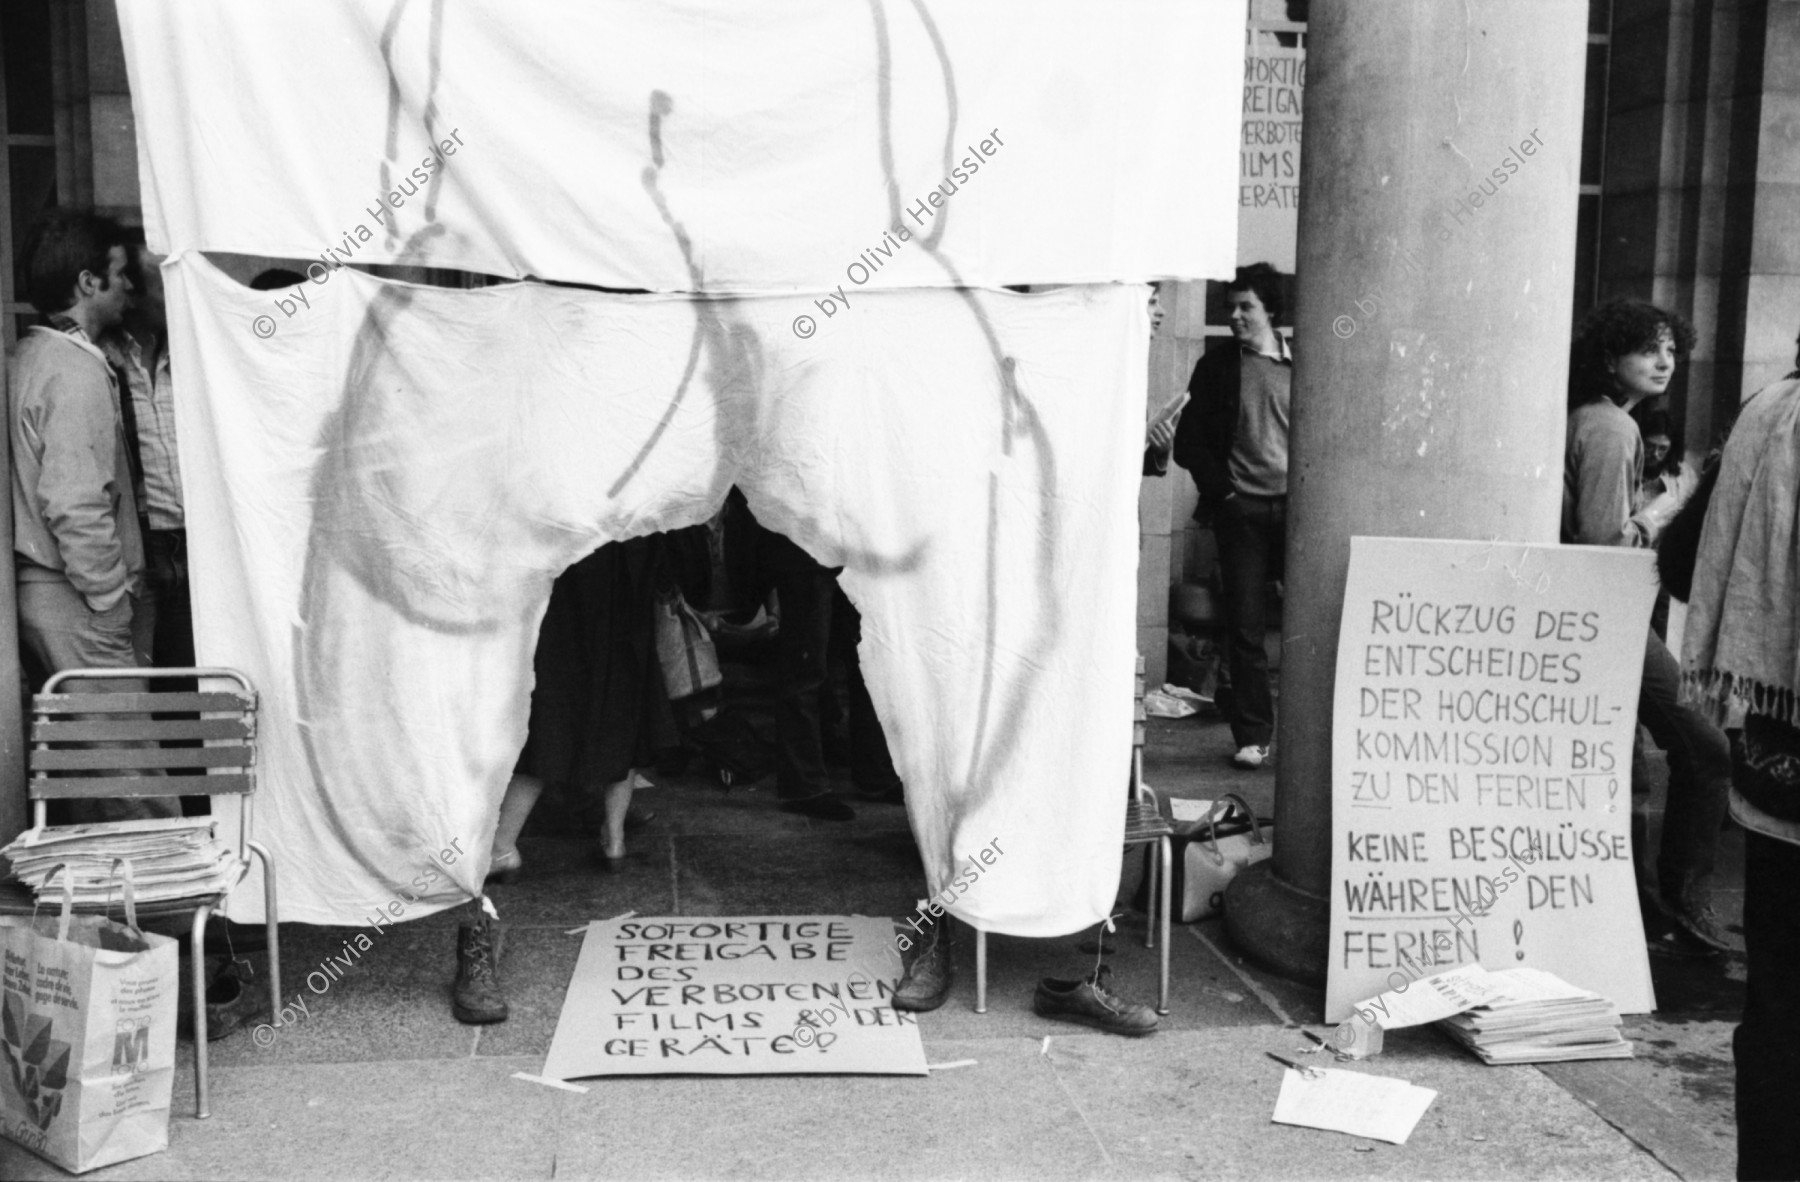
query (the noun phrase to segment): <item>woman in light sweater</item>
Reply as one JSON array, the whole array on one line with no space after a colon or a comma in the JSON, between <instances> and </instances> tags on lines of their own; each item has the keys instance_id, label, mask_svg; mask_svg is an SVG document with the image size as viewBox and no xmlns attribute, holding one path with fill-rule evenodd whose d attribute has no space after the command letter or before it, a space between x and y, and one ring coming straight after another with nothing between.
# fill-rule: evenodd
<instances>
[{"instance_id":1,"label":"woman in light sweater","mask_svg":"<svg viewBox=\"0 0 1800 1182\"><path fill-rule=\"evenodd\" d=\"M1564 543L1637 547L1653 544L1661 523L1631 508L1642 478L1644 455L1639 429L1627 412L1640 401L1666 393L1679 357L1693 347L1694 333L1679 315L1637 300L1614 300L1595 309L1584 322L1575 343L1564 473L1563 536ZM1731 776L1730 750L1723 732L1696 711L1679 703L1679 666L1655 632L1647 629L1638 718L1669 757L1669 781L1654 891L1640 883L1648 920L1661 916L1676 938L1656 947L1676 954L1718 954L1732 947L1711 905L1719 830L1724 819ZM1641 849L1645 821L1640 814L1633 821L1634 847ZM1634 795L1649 791L1641 775L1633 774ZM1634 751L1634 773L1643 762Z\"/></svg>"}]
</instances>

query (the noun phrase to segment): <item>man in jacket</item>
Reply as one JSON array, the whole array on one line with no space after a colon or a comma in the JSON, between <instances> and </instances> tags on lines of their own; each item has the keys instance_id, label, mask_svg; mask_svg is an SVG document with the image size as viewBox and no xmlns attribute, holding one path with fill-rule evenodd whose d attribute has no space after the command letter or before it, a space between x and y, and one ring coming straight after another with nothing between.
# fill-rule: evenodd
<instances>
[{"instance_id":1,"label":"man in jacket","mask_svg":"<svg viewBox=\"0 0 1800 1182\"><path fill-rule=\"evenodd\" d=\"M149 629L134 626L134 599L141 589L144 554L121 424L116 377L95 340L122 321L131 296L124 231L109 219L57 210L36 226L25 247L27 295L49 323L32 327L14 349L8 367L8 400L13 459L12 502L21 643L47 673L81 667L132 668L149 663ZM173 800L106 802L105 817L180 815ZM140 680L100 683L118 692L144 688Z\"/></svg>"},{"instance_id":2,"label":"man in jacket","mask_svg":"<svg viewBox=\"0 0 1800 1182\"><path fill-rule=\"evenodd\" d=\"M1274 712L1265 642L1267 625L1266 584L1281 575L1284 561L1291 353L1274 325L1284 311L1280 273L1265 262L1239 268L1225 289L1233 344L1207 351L1196 366L1187 389L1192 397L1172 431L1164 419L1152 427L1148 440L1145 474L1163 474L1169 455L1193 474L1202 501L1196 516L1210 513L1217 541L1228 623L1227 662L1232 688L1229 720L1238 750L1232 761L1240 767L1259 768L1267 760L1274 729Z\"/></svg>"},{"instance_id":3,"label":"man in jacket","mask_svg":"<svg viewBox=\"0 0 1800 1182\"><path fill-rule=\"evenodd\" d=\"M153 637L150 663L168 668L195 664L184 509L175 426L171 369L159 257L135 239L128 248L127 274L133 290L132 306L121 325L99 342L120 383L122 419L145 553L144 577L134 616L134 628L148 629Z\"/></svg>"}]
</instances>

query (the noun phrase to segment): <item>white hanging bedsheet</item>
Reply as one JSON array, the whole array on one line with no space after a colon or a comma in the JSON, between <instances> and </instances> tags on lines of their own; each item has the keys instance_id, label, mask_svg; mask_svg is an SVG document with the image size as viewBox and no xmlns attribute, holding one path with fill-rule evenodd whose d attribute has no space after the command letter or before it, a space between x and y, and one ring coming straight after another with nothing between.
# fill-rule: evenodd
<instances>
[{"instance_id":1,"label":"white hanging bedsheet","mask_svg":"<svg viewBox=\"0 0 1800 1182\"><path fill-rule=\"evenodd\" d=\"M281 858L283 919L364 925L378 908L410 920L479 891L499 799L524 735L535 633L555 574L602 542L703 521L737 482L761 519L835 566L864 615L863 664L901 774L932 893L950 889L974 852L1001 853L951 909L972 924L1023 936L1066 934L1107 915L1116 887L1130 730L1139 468L1146 374L1145 287L1114 282L1227 275L1235 262L1236 165L1245 10L1242 0L717 3L688 0L328 0L302 5L120 0L148 232L165 263L200 657L246 670L265 694L256 832ZM379 280L344 266L384 261L678 294L629 297L528 283L458 291ZM252 293L216 270L199 250L315 260L301 289ZM258 919L262 900L253 889L233 896L232 917ZM994 287L1064 282L1082 285L1024 297Z\"/></svg>"},{"instance_id":2,"label":"white hanging bedsheet","mask_svg":"<svg viewBox=\"0 0 1800 1182\"><path fill-rule=\"evenodd\" d=\"M405 261L499 275L668 291L828 291L837 288L1025 284L1229 276L1234 263L1245 18L1244 0L962 0L929 4L913 0L310 0L306 3L120 0L148 236L158 251L197 249L357 263ZM933 252L900 240L896 228L930 240Z\"/></svg>"},{"instance_id":3,"label":"white hanging bedsheet","mask_svg":"<svg viewBox=\"0 0 1800 1182\"><path fill-rule=\"evenodd\" d=\"M1138 491L1147 331L1142 285L1075 287L1035 295L927 290L877 293L809 341L791 333L792 296L718 300L616 295L524 283L470 291L415 287L342 270L312 294L310 307L265 341L243 327L279 294L247 291L198 255L166 265L200 660L242 667L264 694L256 832L278 855L283 919L354 924L396 899L409 919L463 901L479 889L499 801L524 736L536 633L556 574L605 541L703 521L738 483L759 519L833 566L864 615L863 668L894 753L933 893L947 889L973 854L997 840L999 860L958 897L955 913L992 930L1039 937L1072 931L1106 916L1116 888L1131 730ZM241 889L232 898L233 918L259 918L260 893ZM430 853L453 846L472 855L430 876Z\"/></svg>"}]
</instances>

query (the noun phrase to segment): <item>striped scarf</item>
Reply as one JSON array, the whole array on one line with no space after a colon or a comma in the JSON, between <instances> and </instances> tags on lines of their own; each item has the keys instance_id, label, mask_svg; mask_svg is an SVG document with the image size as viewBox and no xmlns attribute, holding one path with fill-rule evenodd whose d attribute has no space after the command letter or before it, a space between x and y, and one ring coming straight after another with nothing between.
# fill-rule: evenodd
<instances>
[{"instance_id":1,"label":"striped scarf","mask_svg":"<svg viewBox=\"0 0 1800 1182\"><path fill-rule=\"evenodd\" d=\"M1722 716L1733 706L1800 727L1800 515L1800 377L1791 377L1764 388L1747 401L1726 447L1699 545L1683 648L1683 696L1706 703Z\"/></svg>"}]
</instances>

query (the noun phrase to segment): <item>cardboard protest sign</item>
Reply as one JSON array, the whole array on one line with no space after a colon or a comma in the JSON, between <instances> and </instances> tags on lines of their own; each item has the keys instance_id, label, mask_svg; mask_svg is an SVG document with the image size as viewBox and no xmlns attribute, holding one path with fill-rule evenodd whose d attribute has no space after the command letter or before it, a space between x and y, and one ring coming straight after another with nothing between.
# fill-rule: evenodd
<instances>
[{"instance_id":1,"label":"cardboard protest sign","mask_svg":"<svg viewBox=\"0 0 1800 1182\"><path fill-rule=\"evenodd\" d=\"M555 1080L618 1074L926 1074L925 1059L914 1014L895 1010L888 1004L903 969L891 919L841 916L765 916L757 917L636 917L590 923L542 1074Z\"/></svg>"},{"instance_id":2,"label":"cardboard protest sign","mask_svg":"<svg viewBox=\"0 0 1800 1182\"><path fill-rule=\"evenodd\" d=\"M1532 965L1613 1000L1622 1014L1655 1008L1632 865L1630 764L1648 621L1656 587L1649 551L1358 537L1353 540L1336 672L1332 769L1333 851L1327 1021L1343 1020L1356 1003L1458 964L1478 963L1493 969Z\"/></svg>"},{"instance_id":3,"label":"cardboard protest sign","mask_svg":"<svg viewBox=\"0 0 1800 1182\"><path fill-rule=\"evenodd\" d=\"M1284 47L1258 38L1247 50L1242 104L1237 257L1241 265L1264 260L1283 272L1293 272L1296 260L1303 96L1306 64L1305 51L1297 47Z\"/></svg>"}]
</instances>

